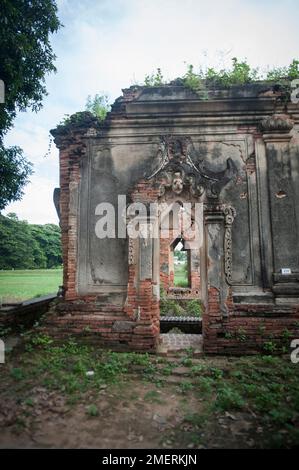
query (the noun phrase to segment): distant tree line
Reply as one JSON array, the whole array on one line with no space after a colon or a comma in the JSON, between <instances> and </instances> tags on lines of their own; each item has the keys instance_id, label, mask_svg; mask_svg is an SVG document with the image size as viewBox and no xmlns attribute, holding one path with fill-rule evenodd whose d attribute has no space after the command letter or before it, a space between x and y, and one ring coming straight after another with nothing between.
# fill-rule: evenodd
<instances>
[{"instance_id":1,"label":"distant tree line","mask_svg":"<svg viewBox=\"0 0 299 470\"><path fill-rule=\"evenodd\" d=\"M35 224L29 224L27 221L19 220L15 214L11 213L6 216L0 215L0 269L34 269L53 268L61 266L62 262L61 249L60 230L59 226L52 224L39 225Z\"/></svg>"}]
</instances>

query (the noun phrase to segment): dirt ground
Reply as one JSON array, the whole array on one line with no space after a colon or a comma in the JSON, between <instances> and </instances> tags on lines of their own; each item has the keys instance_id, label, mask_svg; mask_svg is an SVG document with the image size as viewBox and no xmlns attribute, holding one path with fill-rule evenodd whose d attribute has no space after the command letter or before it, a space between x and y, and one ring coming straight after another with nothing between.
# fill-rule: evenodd
<instances>
[{"instance_id":1,"label":"dirt ground","mask_svg":"<svg viewBox=\"0 0 299 470\"><path fill-rule=\"evenodd\" d=\"M256 364L254 359L204 358L193 358L190 352L170 358L132 356L112 355L102 358L106 373L111 368L113 380L107 380L107 376L94 387L97 372L79 387L68 388L74 377L69 374L69 365L61 360L59 351L53 354L39 346L37 351L24 353L14 352L5 365L1 365L0 398L0 448L92 448L127 449L146 448L241 448L294 447L298 445L299 436L293 436L299 426L299 390L296 384L298 377L298 368L293 370L296 376L289 389L289 396L283 396L284 390L279 386L279 395L272 395L276 400L271 409L258 407L259 400L251 402L250 396L241 401L233 385L238 378L237 386L249 392L254 383L246 374L251 372L249 365L252 360L253 369L261 374L254 379L262 386L254 393L263 393L265 384L260 384L260 377L266 377L272 369L276 374L268 383L278 383L284 368L283 359L275 359ZM53 386L53 374L61 371L62 363L64 376L68 377L67 388ZM285 416L271 421L269 416L280 409L279 400L284 400ZM83 376L76 365L75 373L77 378ZM41 369L44 358L49 370ZM124 356L129 366L123 366ZM82 368L84 376L89 375Z\"/></svg>"},{"instance_id":2,"label":"dirt ground","mask_svg":"<svg viewBox=\"0 0 299 470\"><path fill-rule=\"evenodd\" d=\"M199 445L189 440L192 430L196 431L196 425L184 423L184 416L189 413L200 412L200 402L191 399L185 400L180 397L173 386L159 390L154 401L146 401L143 397L156 390L149 384L142 384L133 380L126 388L116 392L103 390L96 400L92 399L98 410L98 416L88 416L87 411L90 401L87 394L84 401L71 407L66 406L64 399L56 392L48 393L44 388L35 388L34 393L34 410L27 412L22 421L18 420L18 415L21 410L25 412L26 406L19 408L12 399L1 405L1 414L5 416L5 429L1 428L0 448L156 448L196 448L200 447L215 448L253 448L260 432L256 419L251 415L239 413L230 416L223 414L208 425L202 435L206 445Z\"/></svg>"}]
</instances>

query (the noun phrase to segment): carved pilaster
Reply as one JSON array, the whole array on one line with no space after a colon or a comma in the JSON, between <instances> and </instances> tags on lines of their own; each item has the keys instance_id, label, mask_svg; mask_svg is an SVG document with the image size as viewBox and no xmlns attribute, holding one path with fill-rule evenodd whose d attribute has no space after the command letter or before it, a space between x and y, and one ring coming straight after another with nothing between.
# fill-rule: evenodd
<instances>
[{"instance_id":1,"label":"carved pilaster","mask_svg":"<svg viewBox=\"0 0 299 470\"><path fill-rule=\"evenodd\" d=\"M224 206L223 213L224 211L225 221L224 244L224 264L225 278L227 283L231 286L232 278L232 225L236 215L236 211L234 207L230 206Z\"/></svg>"}]
</instances>

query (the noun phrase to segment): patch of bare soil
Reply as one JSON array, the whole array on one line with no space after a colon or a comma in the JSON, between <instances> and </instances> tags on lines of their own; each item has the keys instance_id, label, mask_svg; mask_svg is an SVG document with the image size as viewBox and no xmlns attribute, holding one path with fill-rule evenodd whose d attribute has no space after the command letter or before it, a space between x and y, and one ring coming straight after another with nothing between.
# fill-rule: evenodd
<instances>
[{"instance_id":1,"label":"patch of bare soil","mask_svg":"<svg viewBox=\"0 0 299 470\"><path fill-rule=\"evenodd\" d=\"M63 397L55 392L48 392L45 388L39 387L33 388L30 401L19 403L13 396L1 403L0 410L0 448L129 448L222 448L247 448L254 447L261 431L256 422L256 418L245 413L227 413L210 420L203 430L194 423L185 422L185 415L201 414L203 403L192 396L185 397L181 395L175 386L171 385L158 389L151 384L134 379L119 387L114 385L99 392L97 397L86 394L78 403L69 405ZM90 409L96 409L95 415L90 415Z\"/></svg>"},{"instance_id":2,"label":"patch of bare soil","mask_svg":"<svg viewBox=\"0 0 299 470\"><path fill-rule=\"evenodd\" d=\"M173 429L177 427L183 419L180 403L181 397L174 393L169 393L167 389L158 390L150 384L145 384L132 380L120 388L114 385L107 389L100 391L97 397L85 395L79 403L68 405L65 399L55 392L50 392L40 387L33 389L31 394L34 398L27 404L18 404L12 397L0 405L0 425L1 433L0 444L1 448L97 448L158 448L169 445L168 434ZM91 416L89 411L92 406L96 411L96 416Z\"/></svg>"}]
</instances>

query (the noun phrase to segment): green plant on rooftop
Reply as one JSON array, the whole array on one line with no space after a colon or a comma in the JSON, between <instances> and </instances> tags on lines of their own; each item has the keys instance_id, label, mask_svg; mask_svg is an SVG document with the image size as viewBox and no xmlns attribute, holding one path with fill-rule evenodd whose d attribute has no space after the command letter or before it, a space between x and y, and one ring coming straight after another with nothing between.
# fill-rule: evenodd
<instances>
[{"instance_id":1,"label":"green plant on rooftop","mask_svg":"<svg viewBox=\"0 0 299 470\"><path fill-rule=\"evenodd\" d=\"M269 69L264 73L258 68L253 68L248 64L247 60L241 60L235 57L232 60L232 66L228 68L223 68L219 70L210 66L204 70L201 66L196 72L192 64L187 64L187 69L183 76L178 78L173 81L168 83L164 80L162 72L159 67L156 74L146 75L143 86L179 85L183 85L197 93L203 99L208 99L208 89L219 87L228 88L235 85L244 85L261 81L275 83L281 92L283 101L290 99L290 81L299 78L299 60L295 59L288 66Z\"/></svg>"},{"instance_id":2,"label":"green plant on rooftop","mask_svg":"<svg viewBox=\"0 0 299 470\"><path fill-rule=\"evenodd\" d=\"M93 97L90 95L88 95L85 108L87 112L88 111L98 118L101 122L105 120L107 114L110 110L110 105L108 100L108 96L106 94L100 95L101 94L97 94Z\"/></svg>"},{"instance_id":3,"label":"green plant on rooftop","mask_svg":"<svg viewBox=\"0 0 299 470\"><path fill-rule=\"evenodd\" d=\"M69 127L71 128L76 127L87 126L92 123L98 122L98 124L103 123L111 107L108 101L108 96L105 94L97 94L93 96L88 95L84 111L80 111L70 115L66 113L58 125L56 130L63 130Z\"/></svg>"},{"instance_id":4,"label":"green plant on rooftop","mask_svg":"<svg viewBox=\"0 0 299 470\"><path fill-rule=\"evenodd\" d=\"M162 73L161 68L157 68L157 71L154 73L149 74L145 76L144 83L145 86L160 86L164 84L166 84Z\"/></svg>"}]
</instances>

